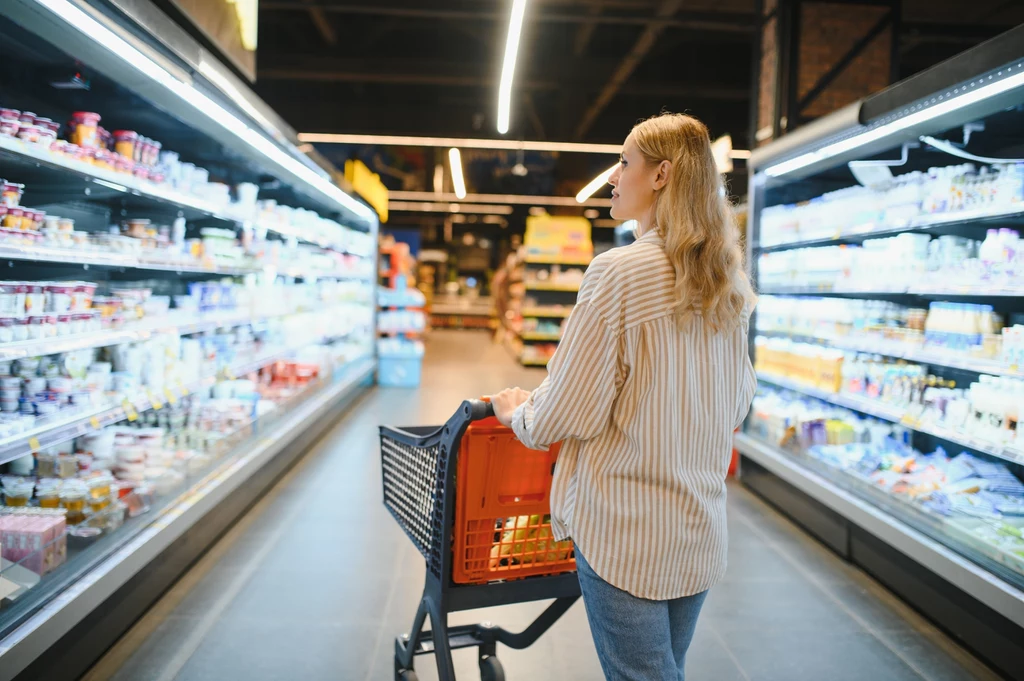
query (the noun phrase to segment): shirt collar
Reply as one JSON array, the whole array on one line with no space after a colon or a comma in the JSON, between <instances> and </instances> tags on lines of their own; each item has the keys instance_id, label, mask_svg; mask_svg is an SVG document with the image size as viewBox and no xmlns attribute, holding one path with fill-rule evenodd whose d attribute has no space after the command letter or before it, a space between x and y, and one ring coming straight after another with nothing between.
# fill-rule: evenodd
<instances>
[{"instance_id":1,"label":"shirt collar","mask_svg":"<svg viewBox=\"0 0 1024 681\"><path fill-rule=\"evenodd\" d=\"M659 233L654 229L652 229L646 233L642 236L635 241L639 242L663 244L663 239Z\"/></svg>"}]
</instances>

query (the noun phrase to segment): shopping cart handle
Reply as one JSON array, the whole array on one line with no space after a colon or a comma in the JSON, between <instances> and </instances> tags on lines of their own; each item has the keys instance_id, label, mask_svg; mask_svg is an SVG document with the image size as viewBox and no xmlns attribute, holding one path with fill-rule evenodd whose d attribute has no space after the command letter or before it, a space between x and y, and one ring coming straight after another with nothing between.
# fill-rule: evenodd
<instances>
[{"instance_id":1,"label":"shopping cart handle","mask_svg":"<svg viewBox=\"0 0 1024 681\"><path fill-rule=\"evenodd\" d=\"M479 400L467 400L470 407L470 417L472 421L480 420L494 416L494 410L493 406L489 401Z\"/></svg>"}]
</instances>

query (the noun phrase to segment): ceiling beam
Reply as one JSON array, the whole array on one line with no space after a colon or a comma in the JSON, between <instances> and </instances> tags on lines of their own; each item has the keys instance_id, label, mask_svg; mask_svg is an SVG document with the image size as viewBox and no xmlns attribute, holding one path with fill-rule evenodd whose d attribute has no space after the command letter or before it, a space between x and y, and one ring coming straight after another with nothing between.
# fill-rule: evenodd
<instances>
[{"instance_id":1,"label":"ceiling beam","mask_svg":"<svg viewBox=\"0 0 1024 681\"><path fill-rule=\"evenodd\" d=\"M314 71L297 68L267 68L258 71L258 82L281 81L332 83L362 83L369 84L491 88L497 86L497 77L482 75L457 75L413 73L387 73L331 70ZM741 86L723 86L681 85L669 83L640 83L633 85L623 86L618 89L618 94L645 97L669 97L677 99L691 99L707 101L748 101L750 94L749 89ZM566 84L555 81L527 81L516 85L520 89L528 91L553 91L566 89ZM596 91L596 86L588 91Z\"/></svg>"},{"instance_id":2,"label":"ceiling beam","mask_svg":"<svg viewBox=\"0 0 1024 681\"><path fill-rule=\"evenodd\" d=\"M648 23L632 48L619 65L597 97L585 112L573 135L574 139L581 139L589 130L600 114L619 91L637 67L653 47L665 26L662 22L676 14L682 4L682 0L664 0Z\"/></svg>"},{"instance_id":3,"label":"ceiling beam","mask_svg":"<svg viewBox=\"0 0 1024 681\"><path fill-rule=\"evenodd\" d=\"M595 31L599 23L593 19L601 15L602 9L602 5L593 5L588 8L587 14L590 18L579 26L574 41L573 52L576 57L580 57L584 55Z\"/></svg>"},{"instance_id":4,"label":"ceiling beam","mask_svg":"<svg viewBox=\"0 0 1024 681\"><path fill-rule=\"evenodd\" d=\"M302 0L307 7L311 19L322 38L327 44L332 46L337 44L337 35L324 10L314 4L314 0Z\"/></svg>"},{"instance_id":5,"label":"ceiling beam","mask_svg":"<svg viewBox=\"0 0 1024 681\"><path fill-rule=\"evenodd\" d=\"M260 11L308 11L311 7L327 13L374 16L387 16L414 19L429 19L475 21L507 21L507 12L456 10L416 7L384 7L372 5L351 5L313 0L266 0L260 3ZM662 19L662 26L692 30L750 34L755 31L754 13L693 12L675 16L669 15ZM632 25L647 26L650 19L633 15L599 15L546 12L531 13L530 22L550 23Z\"/></svg>"}]
</instances>

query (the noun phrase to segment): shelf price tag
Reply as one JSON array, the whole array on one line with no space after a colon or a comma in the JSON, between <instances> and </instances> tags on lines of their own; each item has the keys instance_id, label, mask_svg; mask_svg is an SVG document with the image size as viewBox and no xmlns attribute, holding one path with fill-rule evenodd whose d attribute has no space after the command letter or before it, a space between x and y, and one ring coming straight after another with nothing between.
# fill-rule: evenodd
<instances>
[{"instance_id":1,"label":"shelf price tag","mask_svg":"<svg viewBox=\"0 0 1024 681\"><path fill-rule=\"evenodd\" d=\"M40 450L40 443L37 437L31 437L28 442L30 449L34 452Z\"/></svg>"},{"instance_id":2,"label":"shelf price tag","mask_svg":"<svg viewBox=\"0 0 1024 681\"><path fill-rule=\"evenodd\" d=\"M165 388L164 393L166 399L169 404L173 406L177 403L177 398L174 394L170 388Z\"/></svg>"},{"instance_id":3,"label":"shelf price tag","mask_svg":"<svg viewBox=\"0 0 1024 681\"><path fill-rule=\"evenodd\" d=\"M91 417L89 422L92 428L96 430L100 430L100 423L97 417L93 416L94 417Z\"/></svg>"},{"instance_id":4,"label":"shelf price tag","mask_svg":"<svg viewBox=\"0 0 1024 681\"><path fill-rule=\"evenodd\" d=\"M127 398L122 402L122 406L125 412L127 418L131 423L138 419L138 415L135 408Z\"/></svg>"}]
</instances>

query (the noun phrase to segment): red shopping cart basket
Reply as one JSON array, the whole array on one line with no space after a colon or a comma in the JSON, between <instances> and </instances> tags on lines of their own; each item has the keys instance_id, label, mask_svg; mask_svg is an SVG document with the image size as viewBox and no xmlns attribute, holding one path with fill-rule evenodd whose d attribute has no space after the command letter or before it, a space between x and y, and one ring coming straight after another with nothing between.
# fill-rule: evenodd
<instances>
[{"instance_id":1,"label":"red shopping cart basket","mask_svg":"<svg viewBox=\"0 0 1024 681\"><path fill-rule=\"evenodd\" d=\"M549 494L557 447L548 452L527 449L494 418L490 403L467 400L443 427L380 428L384 504L426 559L427 571L423 596L410 634L396 639L395 680L414 680L413 660L416 655L435 653L440 681L454 680L451 650L476 646L483 681L505 679L495 652L497 642L522 650L534 642L580 597L571 542L554 542L550 528ZM447 627L448 612L554 598L555 602L528 628L518 635L484 624ZM423 630L428 615L432 631Z\"/></svg>"}]
</instances>

